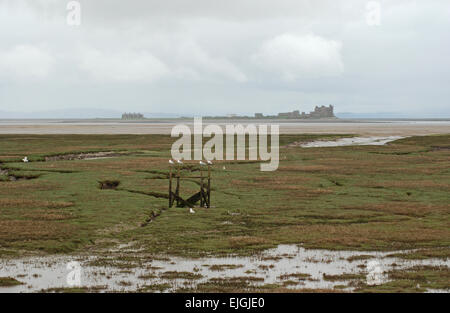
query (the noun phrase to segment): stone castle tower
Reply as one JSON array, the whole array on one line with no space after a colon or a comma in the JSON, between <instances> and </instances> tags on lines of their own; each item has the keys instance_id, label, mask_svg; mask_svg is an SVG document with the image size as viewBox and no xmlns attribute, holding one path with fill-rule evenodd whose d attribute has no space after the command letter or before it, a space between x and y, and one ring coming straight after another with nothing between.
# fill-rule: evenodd
<instances>
[{"instance_id":1,"label":"stone castle tower","mask_svg":"<svg viewBox=\"0 0 450 313\"><path fill-rule=\"evenodd\" d=\"M309 113L301 112L301 115L299 111L300 110L296 110L291 112L281 113L277 113L279 114L275 117L287 119L312 119L329 118L333 118L335 117L334 113L334 109L333 105L326 106L322 105L323 106L315 106L315 109ZM263 118L264 116L260 113L256 113L255 116L257 118Z\"/></svg>"},{"instance_id":2,"label":"stone castle tower","mask_svg":"<svg viewBox=\"0 0 450 313\"><path fill-rule=\"evenodd\" d=\"M310 112L310 114L309 114L311 118L328 118L335 117L334 113L334 109L333 105L325 106L321 105L323 106L318 107L317 105L314 110L315 111Z\"/></svg>"}]
</instances>

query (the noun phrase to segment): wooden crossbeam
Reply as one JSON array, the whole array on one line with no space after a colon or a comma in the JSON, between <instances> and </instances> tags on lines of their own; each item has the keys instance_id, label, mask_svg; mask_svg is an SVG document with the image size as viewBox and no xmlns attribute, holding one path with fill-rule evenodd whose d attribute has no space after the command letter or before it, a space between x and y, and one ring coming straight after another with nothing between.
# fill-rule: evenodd
<instances>
[{"instance_id":1,"label":"wooden crossbeam","mask_svg":"<svg viewBox=\"0 0 450 313\"><path fill-rule=\"evenodd\" d=\"M210 207L210 199L211 177L210 167L208 164L208 175L205 177L203 174L202 170L200 170L200 176L187 176L181 177L180 172L180 167L176 167L176 171L174 174L172 171L172 167L170 167L169 174L169 207L172 207L175 201L177 207L193 207L200 200L200 207ZM186 200L180 196L180 183L182 179L200 179L200 191L196 193ZM172 191L173 185L173 179L175 179L175 192ZM206 185L204 180L207 179Z\"/></svg>"}]
</instances>

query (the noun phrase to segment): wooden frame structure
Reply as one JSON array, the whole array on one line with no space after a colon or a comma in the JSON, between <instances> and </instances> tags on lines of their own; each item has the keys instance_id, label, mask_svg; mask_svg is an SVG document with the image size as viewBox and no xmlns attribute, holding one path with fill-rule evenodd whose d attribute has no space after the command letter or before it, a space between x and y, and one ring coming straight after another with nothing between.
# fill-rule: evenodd
<instances>
[{"instance_id":1,"label":"wooden frame structure","mask_svg":"<svg viewBox=\"0 0 450 313\"><path fill-rule=\"evenodd\" d=\"M184 164L180 162L176 164L172 162L169 167L169 209L176 203L176 207L194 207L196 203L200 201L200 207L210 208L211 200L211 162L206 163L200 162L200 176L182 176L179 169L182 169ZM187 199L183 199L180 195L180 191L181 183L182 179L199 179L200 186L200 190L196 193ZM204 176L203 169L207 165L207 176ZM175 191L173 191L173 182L175 179ZM175 166L176 171L173 170ZM205 179L207 180L205 185Z\"/></svg>"}]
</instances>

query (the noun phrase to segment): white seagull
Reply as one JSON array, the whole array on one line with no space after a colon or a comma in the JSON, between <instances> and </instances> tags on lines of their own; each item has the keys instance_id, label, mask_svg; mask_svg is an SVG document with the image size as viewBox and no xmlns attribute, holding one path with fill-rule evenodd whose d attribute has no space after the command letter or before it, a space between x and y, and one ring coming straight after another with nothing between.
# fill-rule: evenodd
<instances>
[{"instance_id":1,"label":"white seagull","mask_svg":"<svg viewBox=\"0 0 450 313\"><path fill-rule=\"evenodd\" d=\"M203 166L203 165L207 165L202 161L200 161L199 164Z\"/></svg>"},{"instance_id":2,"label":"white seagull","mask_svg":"<svg viewBox=\"0 0 450 313\"><path fill-rule=\"evenodd\" d=\"M210 165L214 164L209 160L207 160L207 163Z\"/></svg>"},{"instance_id":3,"label":"white seagull","mask_svg":"<svg viewBox=\"0 0 450 313\"><path fill-rule=\"evenodd\" d=\"M169 164L173 165L174 164L173 160L170 159L169 162Z\"/></svg>"},{"instance_id":4,"label":"white seagull","mask_svg":"<svg viewBox=\"0 0 450 313\"><path fill-rule=\"evenodd\" d=\"M178 165L179 164L183 164L184 163L180 160L177 160Z\"/></svg>"},{"instance_id":5,"label":"white seagull","mask_svg":"<svg viewBox=\"0 0 450 313\"><path fill-rule=\"evenodd\" d=\"M22 160L24 163L28 163L29 161L26 155Z\"/></svg>"},{"instance_id":6,"label":"white seagull","mask_svg":"<svg viewBox=\"0 0 450 313\"><path fill-rule=\"evenodd\" d=\"M189 212L192 214L196 213L195 212L192 207L191 209L190 207Z\"/></svg>"}]
</instances>

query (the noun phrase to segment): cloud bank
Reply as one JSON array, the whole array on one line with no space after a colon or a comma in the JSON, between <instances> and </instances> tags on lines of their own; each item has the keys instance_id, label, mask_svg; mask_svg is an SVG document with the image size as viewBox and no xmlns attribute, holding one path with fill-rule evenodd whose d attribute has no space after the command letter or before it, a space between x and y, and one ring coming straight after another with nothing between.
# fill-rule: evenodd
<instances>
[{"instance_id":1,"label":"cloud bank","mask_svg":"<svg viewBox=\"0 0 450 313\"><path fill-rule=\"evenodd\" d=\"M49 0L0 0L0 111L56 110L82 108L187 114L268 113L298 109L308 111L316 105L334 104L339 112L404 112L417 116L431 112L437 116L450 115L448 82L450 78L450 41L444 31L450 27L450 4L446 1L379 1L381 9L381 24L377 26L367 24L367 2L354 0L345 1L249 0L211 1L207 0L135 1L131 2L115 0L81 1L81 26L67 26L67 1Z\"/></svg>"}]
</instances>

